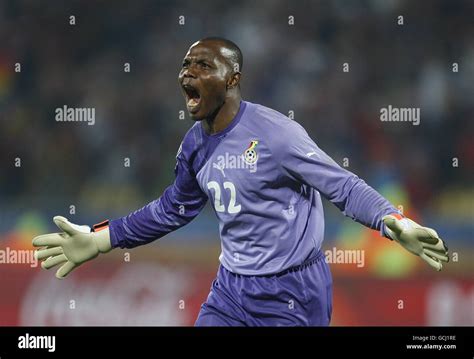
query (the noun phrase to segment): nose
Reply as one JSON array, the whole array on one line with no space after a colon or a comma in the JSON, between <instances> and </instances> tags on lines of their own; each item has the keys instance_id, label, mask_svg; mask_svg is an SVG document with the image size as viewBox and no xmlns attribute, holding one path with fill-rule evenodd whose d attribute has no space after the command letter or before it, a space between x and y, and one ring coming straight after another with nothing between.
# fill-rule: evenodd
<instances>
[{"instance_id":1,"label":"nose","mask_svg":"<svg viewBox=\"0 0 474 359\"><path fill-rule=\"evenodd\" d=\"M195 79L196 77L196 75L194 71L191 66L190 66L185 69L183 69L182 74L181 73L182 78L191 78Z\"/></svg>"}]
</instances>

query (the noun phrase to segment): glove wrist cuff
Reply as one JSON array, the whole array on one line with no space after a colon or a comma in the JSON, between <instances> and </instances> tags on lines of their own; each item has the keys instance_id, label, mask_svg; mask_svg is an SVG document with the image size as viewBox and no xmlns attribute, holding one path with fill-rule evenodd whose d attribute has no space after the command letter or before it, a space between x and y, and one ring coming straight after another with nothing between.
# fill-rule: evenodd
<instances>
[{"instance_id":1,"label":"glove wrist cuff","mask_svg":"<svg viewBox=\"0 0 474 359\"><path fill-rule=\"evenodd\" d=\"M396 218L397 220L401 220L407 217L404 216L404 215L398 212L394 212L396 213L391 213L390 216L392 216Z\"/></svg>"},{"instance_id":2,"label":"glove wrist cuff","mask_svg":"<svg viewBox=\"0 0 474 359\"><path fill-rule=\"evenodd\" d=\"M112 248L111 242L110 241L109 220L107 220L96 224L93 226L92 231L93 237L96 243L100 253L105 253L109 252Z\"/></svg>"}]
</instances>

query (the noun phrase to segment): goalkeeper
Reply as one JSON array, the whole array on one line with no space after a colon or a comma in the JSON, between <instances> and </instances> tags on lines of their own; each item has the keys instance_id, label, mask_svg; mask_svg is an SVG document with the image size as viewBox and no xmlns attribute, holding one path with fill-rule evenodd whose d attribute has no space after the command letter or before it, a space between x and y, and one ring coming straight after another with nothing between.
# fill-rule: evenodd
<instances>
[{"instance_id":1,"label":"goalkeeper","mask_svg":"<svg viewBox=\"0 0 474 359\"><path fill-rule=\"evenodd\" d=\"M332 278L321 249L324 233L324 220L321 196L325 197L349 217L393 240L437 270L448 260L447 248L434 230L421 226L400 214L389 202L357 176L339 166L319 148L298 123L271 109L242 100L240 89L242 53L233 42L219 38L206 38L193 44L185 56L179 76L179 82L190 116L195 122L185 136L178 151L174 182L159 198L125 217L100 223L92 228L73 224L59 215L53 219L61 232L34 237L33 244L41 248L35 253L45 269L60 265L55 275L62 279L81 264L117 247L130 248L149 243L188 223L197 216L209 198L218 219L222 249L219 270L206 302L202 306L196 322L198 326L232 326L329 325L332 311Z\"/></svg>"}]
</instances>

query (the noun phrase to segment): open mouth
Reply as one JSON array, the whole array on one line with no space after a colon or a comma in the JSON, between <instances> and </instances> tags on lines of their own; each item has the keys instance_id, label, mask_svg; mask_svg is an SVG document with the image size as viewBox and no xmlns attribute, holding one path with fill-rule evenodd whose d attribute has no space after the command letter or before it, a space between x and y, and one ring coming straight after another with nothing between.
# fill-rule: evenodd
<instances>
[{"instance_id":1,"label":"open mouth","mask_svg":"<svg viewBox=\"0 0 474 359\"><path fill-rule=\"evenodd\" d=\"M199 91L194 87L191 85L187 84L182 86L185 92L186 96L188 111L193 112L197 111L197 106L200 104L201 98Z\"/></svg>"}]
</instances>

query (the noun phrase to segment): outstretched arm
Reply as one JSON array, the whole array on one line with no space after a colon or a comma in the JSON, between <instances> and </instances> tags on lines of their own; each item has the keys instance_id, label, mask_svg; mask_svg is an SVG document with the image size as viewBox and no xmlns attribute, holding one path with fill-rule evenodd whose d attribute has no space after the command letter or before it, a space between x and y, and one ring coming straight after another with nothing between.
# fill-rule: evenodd
<instances>
[{"instance_id":1,"label":"outstretched arm","mask_svg":"<svg viewBox=\"0 0 474 359\"><path fill-rule=\"evenodd\" d=\"M285 143L279 145L279 158L283 171L291 177L303 183L316 189L346 215L370 228L378 230L385 236L398 242L406 249L422 258L439 271L442 267L441 261L448 261L447 248L434 230L420 226L414 222L402 216L393 205L356 175L340 167L337 163L318 147L299 124L295 123L291 125L291 135L285 137Z\"/></svg>"},{"instance_id":2,"label":"outstretched arm","mask_svg":"<svg viewBox=\"0 0 474 359\"><path fill-rule=\"evenodd\" d=\"M59 216L54 217L54 222L62 232L38 236L33 239L33 245L40 248L35 254L39 260L43 260L41 267L47 269L62 264L56 273L56 278L65 278L71 271L85 262L95 258L101 253L105 253L116 247L131 248L148 243L188 223L199 214L208 199L200 189L191 169L184 158L179 158L175 169L176 177L175 182L165 190L161 197L142 208L124 217L115 220L103 222L93 228L72 224L66 218Z\"/></svg>"}]
</instances>

